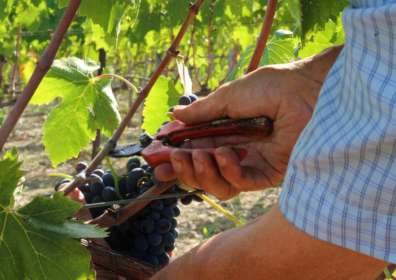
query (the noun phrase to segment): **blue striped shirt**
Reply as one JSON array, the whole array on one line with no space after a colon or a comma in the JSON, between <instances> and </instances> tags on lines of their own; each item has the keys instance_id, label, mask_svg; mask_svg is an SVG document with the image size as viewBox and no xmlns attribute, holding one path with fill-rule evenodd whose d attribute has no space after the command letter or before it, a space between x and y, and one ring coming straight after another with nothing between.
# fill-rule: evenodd
<instances>
[{"instance_id":1,"label":"blue striped shirt","mask_svg":"<svg viewBox=\"0 0 396 280\"><path fill-rule=\"evenodd\" d=\"M298 228L319 239L392 263L396 263L396 0L351 0L351 6L344 11L343 20L346 37L345 47L330 71L321 91L312 119L302 133L292 153L280 200L280 207L286 218Z\"/></svg>"}]
</instances>

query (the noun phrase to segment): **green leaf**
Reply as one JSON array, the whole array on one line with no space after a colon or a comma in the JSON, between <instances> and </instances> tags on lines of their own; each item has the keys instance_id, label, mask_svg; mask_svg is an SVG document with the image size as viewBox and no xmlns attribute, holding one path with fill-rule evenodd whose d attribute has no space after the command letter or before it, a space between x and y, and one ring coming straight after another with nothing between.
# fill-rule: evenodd
<instances>
[{"instance_id":1,"label":"green leaf","mask_svg":"<svg viewBox=\"0 0 396 280\"><path fill-rule=\"evenodd\" d=\"M344 8L348 5L349 1L347 0L327 1L329 0L300 0L301 7L302 21L302 36L304 39L309 32L315 29L323 29L326 23L331 19L335 21Z\"/></svg>"},{"instance_id":2,"label":"green leaf","mask_svg":"<svg viewBox=\"0 0 396 280\"><path fill-rule=\"evenodd\" d=\"M288 63L294 59L294 51L296 47L298 42L295 38L286 38L272 37L269 41L260 62L260 66L272 64L277 64ZM245 72L248 67L250 61L255 49L255 45L251 45L244 50L241 55L237 65L232 72L229 73L225 80L226 82L234 80L242 76Z\"/></svg>"},{"instance_id":3,"label":"green leaf","mask_svg":"<svg viewBox=\"0 0 396 280\"><path fill-rule=\"evenodd\" d=\"M308 57L317 54L330 47L336 45L341 45L344 41L344 34L341 23L341 17L335 22L331 20L326 23L323 30L314 32L311 32L314 34L307 36L311 39L305 41L303 48L298 52L298 57L303 58Z\"/></svg>"},{"instance_id":4,"label":"green leaf","mask_svg":"<svg viewBox=\"0 0 396 280\"><path fill-rule=\"evenodd\" d=\"M22 174L16 152L8 152L0 162L0 279L72 279L87 278L90 273L90 255L80 244L78 240L70 238L70 236L81 237L93 236L98 238L106 236L104 231L83 224L70 221L69 219L81 206L59 193L52 198L48 197L39 197L20 209L14 208L14 193Z\"/></svg>"},{"instance_id":5,"label":"green leaf","mask_svg":"<svg viewBox=\"0 0 396 280\"><path fill-rule=\"evenodd\" d=\"M164 77L160 77L149 95L146 99L143 112L144 121L142 127L147 133L154 135L164 122L169 121L168 113L171 106L176 105L177 100L176 96L180 96L173 85L171 81Z\"/></svg>"},{"instance_id":6,"label":"green leaf","mask_svg":"<svg viewBox=\"0 0 396 280\"><path fill-rule=\"evenodd\" d=\"M5 154L4 158L0 162L0 207L14 207L14 199L13 195L19 181L23 174L20 170L21 163L17 161L17 156L16 151L10 151Z\"/></svg>"},{"instance_id":7,"label":"green leaf","mask_svg":"<svg viewBox=\"0 0 396 280\"><path fill-rule=\"evenodd\" d=\"M55 62L30 103L38 105L48 104L58 97L63 100L49 115L44 126L44 130L43 141L47 152L53 164L56 165L78 155L80 151L84 148L94 139L96 130L100 129L104 134L109 136L118 125L120 121L120 117L117 103L111 89L111 80L107 79L98 79L94 78L95 71L98 69L98 65L75 58L66 58Z\"/></svg>"},{"instance_id":8,"label":"green leaf","mask_svg":"<svg viewBox=\"0 0 396 280\"><path fill-rule=\"evenodd\" d=\"M108 34L116 33L117 28L120 23L123 16L125 12L129 5L133 4L133 2L129 0L101 0L99 5L97 0L82 0L79 11L80 15L89 17L94 23L98 24L102 27L104 31L110 33ZM68 2L67 0L61 0L60 2L62 6L66 6Z\"/></svg>"}]
</instances>

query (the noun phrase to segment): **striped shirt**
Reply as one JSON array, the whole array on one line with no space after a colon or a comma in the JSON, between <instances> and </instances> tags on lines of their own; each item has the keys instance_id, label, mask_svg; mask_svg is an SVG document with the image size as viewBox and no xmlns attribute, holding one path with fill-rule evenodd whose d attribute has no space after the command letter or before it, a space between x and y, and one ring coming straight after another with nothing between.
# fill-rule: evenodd
<instances>
[{"instance_id":1,"label":"striped shirt","mask_svg":"<svg viewBox=\"0 0 396 280\"><path fill-rule=\"evenodd\" d=\"M396 263L396 0L351 0L351 6L344 11L343 20L346 37L345 47L330 71L321 91L312 119L302 133L292 153L280 200L280 208L286 218L298 228L319 239L392 263Z\"/></svg>"}]
</instances>

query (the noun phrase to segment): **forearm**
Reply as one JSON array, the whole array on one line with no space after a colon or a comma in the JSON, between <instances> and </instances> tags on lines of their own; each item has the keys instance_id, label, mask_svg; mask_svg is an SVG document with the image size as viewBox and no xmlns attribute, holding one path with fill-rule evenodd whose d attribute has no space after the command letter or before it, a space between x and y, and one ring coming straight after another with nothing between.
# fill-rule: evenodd
<instances>
[{"instance_id":1,"label":"forearm","mask_svg":"<svg viewBox=\"0 0 396 280\"><path fill-rule=\"evenodd\" d=\"M270 212L253 223L246 226L219 234L172 263L156 275L152 280L180 280L185 279L194 280L225 279L229 280L246 279L296 279L325 279L329 280L348 279L370 280L375 278L386 265L384 262L317 240L296 229L285 220L278 207L274 207Z\"/></svg>"}]
</instances>

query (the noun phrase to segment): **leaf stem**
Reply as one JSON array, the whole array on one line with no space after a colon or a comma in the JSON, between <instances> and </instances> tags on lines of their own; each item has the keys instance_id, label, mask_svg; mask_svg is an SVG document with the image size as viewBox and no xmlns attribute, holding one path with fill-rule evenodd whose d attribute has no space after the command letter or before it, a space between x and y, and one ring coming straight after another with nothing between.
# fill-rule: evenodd
<instances>
[{"instance_id":1,"label":"leaf stem","mask_svg":"<svg viewBox=\"0 0 396 280\"><path fill-rule=\"evenodd\" d=\"M8 115L4 123L0 129L0 150L1 152L9 136L18 122L32 97L46 74L50 68L56 56L58 50L68 29L72 22L76 14L82 0L70 0L67 8L61 21L58 26L56 31L54 34L50 43L40 59L29 81L13 108Z\"/></svg>"},{"instance_id":2,"label":"leaf stem","mask_svg":"<svg viewBox=\"0 0 396 280\"><path fill-rule=\"evenodd\" d=\"M270 35L276 11L277 4L277 0L269 0L268 3L265 16L264 21L262 28L261 33L257 41L256 48L247 70L247 74L257 69L260 63L261 57L262 57L266 47L269 36Z\"/></svg>"},{"instance_id":3,"label":"leaf stem","mask_svg":"<svg viewBox=\"0 0 396 280\"><path fill-rule=\"evenodd\" d=\"M135 85L130 82L130 81L123 77L119 75L115 74L102 74L100 75L95 77L95 79L112 78L117 79L123 82L124 83L136 93L140 92L139 91Z\"/></svg>"}]
</instances>

